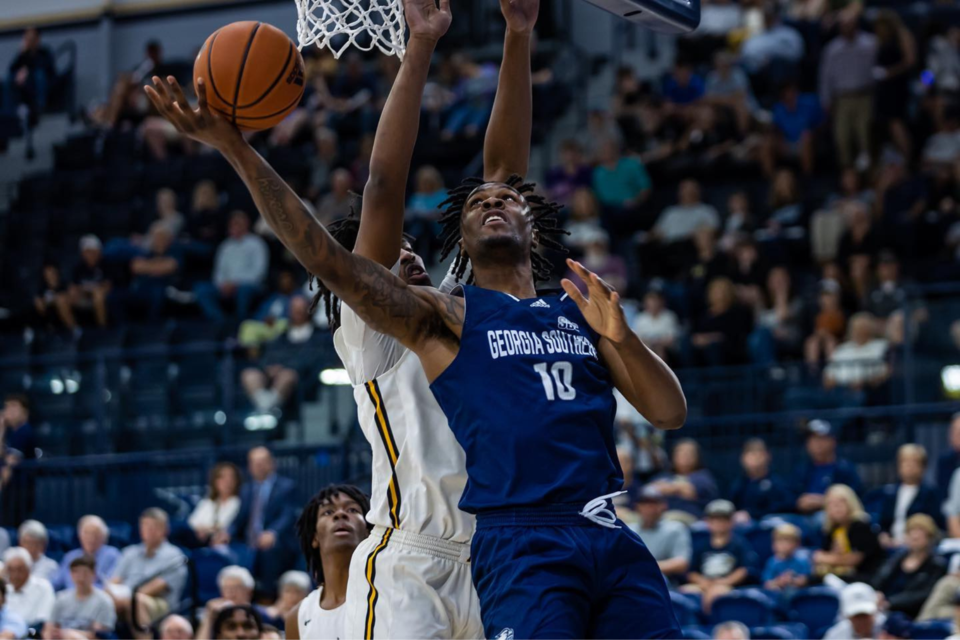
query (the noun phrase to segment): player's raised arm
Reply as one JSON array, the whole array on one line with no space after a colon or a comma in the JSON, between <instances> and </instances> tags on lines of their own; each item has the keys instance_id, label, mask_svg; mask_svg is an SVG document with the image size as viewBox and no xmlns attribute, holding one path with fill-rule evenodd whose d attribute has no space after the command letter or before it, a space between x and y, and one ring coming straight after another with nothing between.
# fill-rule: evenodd
<instances>
[{"instance_id":1,"label":"player's raised arm","mask_svg":"<svg viewBox=\"0 0 960 640\"><path fill-rule=\"evenodd\" d=\"M300 199L272 168L243 138L236 128L207 107L206 86L198 81L199 107L192 109L175 79L171 75L166 82L154 76L154 87L145 87L147 94L160 113L185 134L220 151L236 170L247 186L261 214L282 242L308 271L317 276L373 329L391 336L418 353L431 337L459 336L463 318L463 302L430 289L410 286L378 264L343 248L312 215Z\"/></svg>"},{"instance_id":2,"label":"player's raised arm","mask_svg":"<svg viewBox=\"0 0 960 640\"><path fill-rule=\"evenodd\" d=\"M611 374L615 386L632 405L654 426L661 429L679 429L686 420L687 408L685 397L677 378L670 368L640 340L627 324L618 293L601 279L578 262L568 259L566 264L587 284L589 297L585 297L570 280L564 279L561 284L580 309L588 323L601 337L599 351Z\"/></svg>"},{"instance_id":3,"label":"player's raised arm","mask_svg":"<svg viewBox=\"0 0 960 640\"><path fill-rule=\"evenodd\" d=\"M360 226L354 251L388 268L392 267L399 257L405 207L406 188L412 157L418 134L422 97L436 43L446 32L451 22L449 0L440 0L439 6L432 0L404 0L404 11L410 34L407 50L398 74L385 105L378 125L371 157L369 178L364 190Z\"/></svg>"},{"instance_id":4,"label":"player's raised arm","mask_svg":"<svg viewBox=\"0 0 960 640\"><path fill-rule=\"evenodd\" d=\"M507 22L507 28L496 96L484 143L484 179L493 182L504 182L512 175L526 175L531 151L532 122L531 40L539 9L539 0L500 0L501 10Z\"/></svg>"}]
</instances>

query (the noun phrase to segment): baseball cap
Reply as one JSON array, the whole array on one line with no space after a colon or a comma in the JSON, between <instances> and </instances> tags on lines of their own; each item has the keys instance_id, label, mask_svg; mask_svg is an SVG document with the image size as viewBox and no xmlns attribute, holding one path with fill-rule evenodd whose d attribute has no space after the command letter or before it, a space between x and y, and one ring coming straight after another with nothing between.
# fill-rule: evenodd
<instances>
[{"instance_id":1,"label":"baseball cap","mask_svg":"<svg viewBox=\"0 0 960 640\"><path fill-rule=\"evenodd\" d=\"M102 250L102 244L100 240L96 235L90 234L81 237L79 243L80 251L91 250Z\"/></svg>"},{"instance_id":2,"label":"baseball cap","mask_svg":"<svg viewBox=\"0 0 960 640\"><path fill-rule=\"evenodd\" d=\"M861 614L873 615L878 612L877 595L876 591L870 586L861 582L848 585L840 593L841 611L843 617L848 618Z\"/></svg>"},{"instance_id":3,"label":"baseball cap","mask_svg":"<svg viewBox=\"0 0 960 640\"><path fill-rule=\"evenodd\" d=\"M830 436L835 436L836 434L832 424L824 420L811 420L806 427L807 435Z\"/></svg>"},{"instance_id":4,"label":"baseball cap","mask_svg":"<svg viewBox=\"0 0 960 640\"><path fill-rule=\"evenodd\" d=\"M635 501L637 503L643 503L660 502L665 500L665 498L660 490L655 485L646 485L637 495Z\"/></svg>"},{"instance_id":5,"label":"baseball cap","mask_svg":"<svg viewBox=\"0 0 960 640\"><path fill-rule=\"evenodd\" d=\"M719 499L709 502L704 511L705 517L732 517L736 510L734 504L727 500Z\"/></svg>"}]
</instances>

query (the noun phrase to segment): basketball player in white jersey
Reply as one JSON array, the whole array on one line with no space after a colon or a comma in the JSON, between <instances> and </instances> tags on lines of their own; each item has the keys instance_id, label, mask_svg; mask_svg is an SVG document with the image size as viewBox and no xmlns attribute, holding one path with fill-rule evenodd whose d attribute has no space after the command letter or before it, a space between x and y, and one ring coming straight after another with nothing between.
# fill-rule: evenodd
<instances>
[{"instance_id":1,"label":"basketball player in white jersey","mask_svg":"<svg viewBox=\"0 0 960 640\"><path fill-rule=\"evenodd\" d=\"M306 506L296 524L300 544L311 578L319 587L305 598L285 616L286 638L310 640L345 640L346 596L350 564L355 548L369 536L369 527L363 516L371 506L367 497L360 489L350 485L331 485L317 493Z\"/></svg>"},{"instance_id":2,"label":"basketball player in white jersey","mask_svg":"<svg viewBox=\"0 0 960 640\"><path fill-rule=\"evenodd\" d=\"M394 339L369 328L352 310L327 297L335 347L353 381L359 421L373 451L370 522L375 526L369 539L358 547L353 560L347 598L347 633L349 638L482 638L484 633L469 564L469 547L475 519L457 508L466 481L465 456L433 395L419 358ZM405 6L412 33L406 56L379 123L359 222L347 219L329 230L346 247L391 269L411 285L431 285L421 260L402 236L406 183L417 134L421 97L429 68L428 48L419 42L414 21L450 19L443 2L434 17L425 18L430 8ZM532 123L516 114L531 113L530 38L538 10L538 1L500 2L509 25L497 99L485 143L486 176L491 180L503 180L515 173L526 174ZM441 291L452 289L456 283L451 276L440 285Z\"/></svg>"}]
</instances>

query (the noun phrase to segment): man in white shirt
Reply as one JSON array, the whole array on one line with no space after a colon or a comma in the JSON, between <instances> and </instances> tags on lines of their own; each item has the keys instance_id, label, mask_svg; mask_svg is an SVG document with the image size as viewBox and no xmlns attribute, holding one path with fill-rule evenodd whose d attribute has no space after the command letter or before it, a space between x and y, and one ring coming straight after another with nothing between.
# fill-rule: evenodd
<instances>
[{"instance_id":1,"label":"man in white shirt","mask_svg":"<svg viewBox=\"0 0 960 640\"><path fill-rule=\"evenodd\" d=\"M873 315L863 312L854 315L850 322L850 339L838 346L830 357L830 361L824 372L824 386L829 389L839 386L858 391L881 384L889 376L889 368L886 362L888 343L885 339L876 339L876 321Z\"/></svg>"},{"instance_id":2,"label":"man in white shirt","mask_svg":"<svg viewBox=\"0 0 960 640\"><path fill-rule=\"evenodd\" d=\"M48 531L42 523L36 520L25 520L18 529L18 544L29 552L32 560L32 575L49 580L57 573L59 566L55 561L45 555L49 540Z\"/></svg>"},{"instance_id":3,"label":"man in white shirt","mask_svg":"<svg viewBox=\"0 0 960 640\"><path fill-rule=\"evenodd\" d=\"M49 581L31 574L33 562L29 552L22 547L14 547L3 553L4 571L7 578L6 609L18 615L30 625L47 621L50 617L55 601L54 591Z\"/></svg>"},{"instance_id":4,"label":"man in white shirt","mask_svg":"<svg viewBox=\"0 0 960 640\"><path fill-rule=\"evenodd\" d=\"M195 287L197 302L206 316L212 320L221 321L225 318L220 303L226 300L235 300L236 315L240 320L249 318L255 297L262 289L269 266L269 250L264 240L250 231L250 220L245 212L238 210L231 213L228 230L229 237L220 244L215 257L213 281L198 283Z\"/></svg>"},{"instance_id":5,"label":"man in white shirt","mask_svg":"<svg viewBox=\"0 0 960 640\"><path fill-rule=\"evenodd\" d=\"M695 231L703 227L715 230L720 229L720 218L715 208L701 201L701 192L699 183L691 179L681 181L678 190L678 204L668 207L663 211L655 224L652 234L664 244L669 244L691 239Z\"/></svg>"},{"instance_id":6,"label":"man in white shirt","mask_svg":"<svg viewBox=\"0 0 960 640\"><path fill-rule=\"evenodd\" d=\"M840 594L840 608L843 619L828 630L824 636L823 640L856 640L878 638L886 617L879 612L877 591L865 583L854 583L844 587Z\"/></svg>"},{"instance_id":7,"label":"man in white shirt","mask_svg":"<svg viewBox=\"0 0 960 640\"><path fill-rule=\"evenodd\" d=\"M636 531L657 562L662 573L673 585L688 572L692 552L690 531L685 524L675 520L663 520L662 517L667 508L666 499L654 485L647 485L637 499L636 509L640 516L640 522Z\"/></svg>"},{"instance_id":8,"label":"man in white shirt","mask_svg":"<svg viewBox=\"0 0 960 640\"><path fill-rule=\"evenodd\" d=\"M676 314L666 307L663 293L655 289L651 289L645 294L643 311L637 315L632 327L635 333L661 358L666 359L669 350L674 348L681 329Z\"/></svg>"}]
</instances>

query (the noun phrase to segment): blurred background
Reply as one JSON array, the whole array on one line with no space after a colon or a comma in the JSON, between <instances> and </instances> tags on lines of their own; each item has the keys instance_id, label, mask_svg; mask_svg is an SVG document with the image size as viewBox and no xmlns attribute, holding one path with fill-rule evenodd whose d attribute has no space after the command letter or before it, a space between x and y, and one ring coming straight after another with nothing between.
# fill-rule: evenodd
<instances>
[{"instance_id":1,"label":"blurred background","mask_svg":"<svg viewBox=\"0 0 960 640\"><path fill-rule=\"evenodd\" d=\"M653 34L578 0L558 0L542 6L533 61L535 126L531 176L542 192L563 203L570 253L621 290L632 326L678 372L690 406L687 427L666 437L625 406L618 416L618 449L631 494L620 515L643 534L654 504L693 538L685 566L670 576L676 587L695 584L687 574L720 573L676 599L691 638L730 618L784 637L820 637L842 612L834 591L804 593L818 617L792 602L799 585L771 585L765 572L777 527L793 522L810 554L807 588L838 566L884 593L877 620L903 614L911 637L944 637L954 632L950 619L960 571L948 565L960 527L960 362L960 7L949 1L861 0L704 0L701 27L683 38ZM2 522L13 545L25 519L46 523L46 556L56 561L77 543L74 528L80 516L95 514L107 521L116 546L137 542L139 513L152 506L168 513L176 543L204 562L226 562L195 538L187 521L218 461L246 466L249 449L268 444L278 472L296 481L301 501L330 481L351 481L369 489L370 450L358 428L350 384L334 352L322 306L312 315L306 274L264 225L242 183L221 156L182 138L153 112L140 87L153 75L173 75L190 88L193 61L206 36L228 22L260 19L295 35L297 9L290 0L36 0L0 8L0 392L5 396ZM307 90L300 108L275 129L249 136L255 146L326 223L348 213L365 183L373 133L400 61L351 49L341 58L306 49ZM437 206L462 178L481 173L481 146L495 91L504 26L497 2L453 0L454 25L438 48L426 94L409 192L407 228L435 278L447 269L437 261ZM822 511L835 484L853 488L843 499L853 520L865 515L873 542L838 564L832 541L837 519ZM719 497L733 502L735 531L755 554L719 571L709 559L724 537L705 524L725 519ZM908 545L907 519L919 513L931 518L927 557ZM745 573L723 611L711 610L715 587L743 565ZM191 562L191 580L211 593L184 595L187 610L216 592L210 571ZM900 572L902 554L936 565L923 584ZM911 587L914 599L900 607L890 590ZM940 593L939 609L920 612L930 592ZM257 574L258 590L277 591L275 584Z\"/></svg>"}]
</instances>

